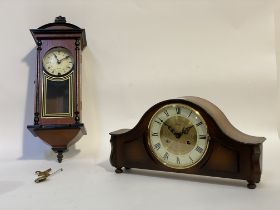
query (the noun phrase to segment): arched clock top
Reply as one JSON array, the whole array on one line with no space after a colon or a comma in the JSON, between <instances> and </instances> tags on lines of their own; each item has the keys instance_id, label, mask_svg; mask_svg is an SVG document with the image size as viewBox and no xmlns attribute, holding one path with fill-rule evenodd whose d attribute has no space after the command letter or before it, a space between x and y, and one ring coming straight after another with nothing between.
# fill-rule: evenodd
<instances>
[{"instance_id":1,"label":"arched clock top","mask_svg":"<svg viewBox=\"0 0 280 210\"><path fill-rule=\"evenodd\" d=\"M129 130L133 132L133 130L139 128L143 128L142 124L145 124L146 121L150 119L152 113L153 114L160 107L164 106L165 104L176 103L191 103L199 107L205 112L214 120L216 124L224 134L231 138L231 139L241 143L248 144L259 144L263 143L266 139L263 137L258 137L249 135L242 132L233 126L222 111L215 105L209 101L205 99L199 97L191 96L185 96L180 98L163 101L157 104L156 104L147 111L145 113L142 117L138 123L134 128ZM118 131L110 133L112 135L118 135L123 134L129 131L128 129L122 129Z\"/></svg>"},{"instance_id":2,"label":"arched clock top","mask_svg":"<svg viewBox=\"0 0 280 210\"><path fill-rule=\"evenodd\" d=\"M49 23L39 27L40 28L34 29L30 29L30 30L35 41L37 44L40 40L52 38L57 38L62 39L60 38L67 37L67 38L71 37L75 39L80 39L81 41L81 49L83 50L87 45L85 30L73 24L69 23L66 22L66 18L61 16L58 16L53 23Z\"/></svg>"},{"instance_id":3,"label":"arched clock top","mask_svg":"<svg viewBox=\"0 0 280 210\"><path fill-rule=\"evenodd\" d=\"M222 111L215 105L209 101L205 99L198 97L190 96L186 96L181 98L182 100L190 102L195 104L199 106L207 112L214 120L217 124L221 130L223 132L231 138L239 142L246 144L258 144L263 143L266 139L263 137L259 137L248 135L242 132L233 126Z\"/></svg>"}]
</instances>

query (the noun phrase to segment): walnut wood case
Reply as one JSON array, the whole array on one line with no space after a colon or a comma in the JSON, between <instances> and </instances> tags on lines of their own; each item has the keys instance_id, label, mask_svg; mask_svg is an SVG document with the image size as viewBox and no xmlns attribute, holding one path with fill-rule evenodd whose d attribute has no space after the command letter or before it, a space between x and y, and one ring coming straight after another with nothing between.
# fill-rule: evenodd
<instances>
[{"instance_id":1,"label":"walnut wood case","mask_svg":"<svg viewBox=\"0 0 280 210\"><path fill-rule=\"evenodd\" d=\"M57 157L59 162L61 162L63 157L63 152L67 151L68 147L78 141L86 132L84 125L81 121L81 62L81 51L87 46L85 31L77 26L66 22L64 17L60 16L56 18L54 23L45 24L37 29L32 29L30 30L37 46L37 59L35 85L34 121L34 125L28 125L27 128L31 131L34 136L37 136L52 147L53 151L58 153ZM45 117L42 113L44 109L44 77L46 74L42 63L44 57L48 51L56 47L65 48L72 55L74 63L71 73L71 90L69 87L69 94L71 94L71 101L69 98L69 103L71 106L71 114L69 109L69 116L57 116Z\"/></svg>"},{"instance_id":2,"label":"walnut wood case","mask_svg":"<svg viewBox=\"0 0 280 210\"><path fill-rule=\"evenodd\" d=\"M154 170L171 172L219 177L246 180L248 183L247 187L253 190L260 181L262 169L262 144L266 139L262 137L256 137L247 135L234 128L221 111L214 104L204 99L190 96L177 99L166 100L155 105L148 110L133 129L122 129L110 133L111 137L111 149L110 162L116 169L116 173L121 173L123 167L128 168L134 168ZM148 146L148 128L149 122L152 117L159 108L171 103L180 103L188 105L198 111L204 119L207 125L210 139L208 149L202 160L197 164L190 168L184 169L174 169L161 164L153 155Z\"/></svg>"}]
</instances>

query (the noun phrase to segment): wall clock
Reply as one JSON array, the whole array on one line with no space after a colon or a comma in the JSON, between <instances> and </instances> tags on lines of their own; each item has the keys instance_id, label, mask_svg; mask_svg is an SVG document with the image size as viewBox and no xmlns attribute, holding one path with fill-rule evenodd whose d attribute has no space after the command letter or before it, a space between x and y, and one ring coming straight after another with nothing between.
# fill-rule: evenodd
<instances>
[{"instance_id":1,"label":"wall clock","mask_svg":"<svg viewBox=\"0 0 280 210\"><path fill-rule=\"evenodd\" d=\"M245 134L233 127L221 110L210 102L202 98L189 96L177 99L166 100L155 105L148 110L143 116L137 125L132 129L123 129L110 133L111 137L111 154L110 159L111 165L116 168L116 173L123 173L123 168L134 168L154 170L172 172L220 177L244 180L248 182L247 187L251 189L255 188L261 177L262 145L265 140L265 137L256 137Z\"/></svg>"},{"instance_id":2,"label":"wall clock","mask_svg":"<svg viewBox=\"0 0 280 210\"><path fill-rule=\"evenodd\" d=\"M85 126L81 121L81 80L80 76L81 72L81 52L87 45L86 41L85 30L75 25L66 22L66 18L60 16L56 18L54 23L50 23L42 26L37 29L30 29L31 33L37 45L37 58L35 88L34 124L26 126L34 136L37 136L52 147L52 150L57 153L58 162L62 162L63 156L63 152L67 151L69 147L78 141L82 135L86 134Z\"/></svg>"}]
</instances>

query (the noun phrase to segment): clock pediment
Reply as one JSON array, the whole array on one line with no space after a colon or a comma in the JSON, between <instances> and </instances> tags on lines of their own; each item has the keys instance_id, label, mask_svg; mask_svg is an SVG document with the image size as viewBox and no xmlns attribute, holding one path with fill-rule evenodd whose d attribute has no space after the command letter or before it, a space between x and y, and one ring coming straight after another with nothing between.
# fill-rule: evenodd
<instances>
[{"instance_id":1,"label":"clock pediment","mask_svg":"<svg viewBox=\"0 0 280 210\"><path fill-rule=\"evenodd\" d=\"M30 29L32 35L35 41L37 42L40 40L52 38L59 38L57 39L66 38L81 39L81 49L84 49L87 45L85 30L73 24L69 23L66 22L66 18L64 17L58 16L60 17L56 17L55 21L52 23L50 23L43 25L36 29Z\"/></svg>"}]
</instances>

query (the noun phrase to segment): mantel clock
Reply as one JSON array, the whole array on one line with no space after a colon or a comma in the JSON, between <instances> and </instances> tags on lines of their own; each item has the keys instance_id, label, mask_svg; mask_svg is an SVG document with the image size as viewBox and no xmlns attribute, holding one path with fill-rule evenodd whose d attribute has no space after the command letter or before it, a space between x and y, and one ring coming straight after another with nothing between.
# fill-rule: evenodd
<instances>
[{"instance_id":1,"label":"mantel clock","mask_svg":"<svg viewBox=\"0 0 280 210\"><path fill-rule=\"evenodd\" d=\"M26 126L34 136L37 136L52 147L52 150L57 153L58 162L61 162L63 158L63 152L67 151L68 147L77 142L86 132L85 127L81 120L81 51L87 46L85 31L77 26L66 22L66 18L60 16L56 18L54 23L45 24L37 29L30 29L31 33L37 45L37 60L35 84L34 122L34 124Z\"/></svg>"},{"instance_id":2,"label":"mantel clock","mask_svg":"<svg viewBox=\"0 0 280 210\"><path fill-rule=\"evenodd\" d=\"M134 168L191 174L246 180L248 183L247 187L253 189L260 180L261 174L262 150L262 144L266 139L262 137L256 137L245 134L233 127L221 110L209 101L198 97L189 96L177 99L166 100L155 105L148 110L143 116L137 125L132 129L122 129L111 133L111 151L110 162L116 169L116 173L122 173L124 168Z\"/></svg>"}]
</instances>

